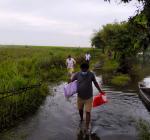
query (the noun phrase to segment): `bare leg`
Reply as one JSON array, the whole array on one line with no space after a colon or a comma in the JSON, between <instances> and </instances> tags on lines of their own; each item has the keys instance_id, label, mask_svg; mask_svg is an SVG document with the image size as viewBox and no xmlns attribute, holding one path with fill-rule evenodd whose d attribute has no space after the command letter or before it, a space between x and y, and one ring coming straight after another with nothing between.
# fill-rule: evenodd
<instances>
[{"instance_id":1,"label":"bare leg","mask_svg":"<svg viewBox=\"0 0 150 140\"><path fill-rule=\"evenodd\" d=\"M91 117L91 113L90 112L86 112L86 128L88 131L90 122Z\"/></svg>"},{"instance_id":2,"label":"bare leg","mask_svg":"<svg viewBox=\"0 0 150 140\"><path fill-rule=\"evenodd\" d=\"M79 113L81 121L82 123L83 119L83 109L79 109Z\"/></svg>"}]
</instances>

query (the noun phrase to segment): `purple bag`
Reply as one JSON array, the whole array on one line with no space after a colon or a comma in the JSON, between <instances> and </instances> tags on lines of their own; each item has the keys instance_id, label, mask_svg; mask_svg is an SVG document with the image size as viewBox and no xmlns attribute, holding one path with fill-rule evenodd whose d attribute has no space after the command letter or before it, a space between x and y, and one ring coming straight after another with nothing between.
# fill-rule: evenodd
<instances>
[{"instance_id":1,"label":"purple bag","mask_svg":"<svg viewBox=\"0 0 150 140\"><path fill-rule=\"evenodd\" d=\"M77 80L74 81L64 86L64 94L66 98L68 98L72 96L73 94L77 93Z\"/></svg>"}]
</instances>

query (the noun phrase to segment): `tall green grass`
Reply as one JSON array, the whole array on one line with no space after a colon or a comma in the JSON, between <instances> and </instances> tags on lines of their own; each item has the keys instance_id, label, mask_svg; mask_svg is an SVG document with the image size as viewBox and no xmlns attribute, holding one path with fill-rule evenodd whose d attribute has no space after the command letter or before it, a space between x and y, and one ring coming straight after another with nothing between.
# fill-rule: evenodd
<instances>
[{"instance_id":1,"label":"tall green grass","mask_svg":"<svg viewBox=\"0 0 150 140\"><path fill-rule=\"evenodd\" d=\"M41 81L57 81L63 76L66 71L65 65L65 61L66 57L70 54L77 59L78 64L82 61L83 57L82 57L88 49L72 48L62 48L56 47L58 48L50 47L22 47L18 48L14 47L12 48L0 48L0 91L3 91L11 89L17 89L24 86L33 84L37 83Z\"/></svg>"},{"instance_id":2,"label":"tall green grass","mask_svg":"<svg viewBox=\"0 0 150 140\"><path fill-rule=\"evenodd\" d=\"M139 140L150 140L150 124L147 122L143 120L139 120L139 122L137 124L137 128L139 132Z\"/></svg>"},{"instance_id":3,"label":"tall green grass","mask_svg":"<svg viewBox=\"0 0 150 140\"><path fill-rule=\"evenodd\" d=\"M90 51L94 59L96 58L95 54L100 52L97 50L93 50L84 48L80 48L46 47L26 47L12 46L14 47L8 46L10 47L1 47L0 50L0 98L6 95L5 91L17 90L35 84L42 83L41 87L17 94L13 95L13 96L2 99L0 99L0 125L7 127L14 122L15 119L28 113L33 112L33 110L39 106L48 92L48 83L53 82L57 82L61 80L66 80L67 74L65 63L65 61L68 55L72 55L76 59L77 63L77 69L79 68L79 64L84 61L84 54L88 51Z\"/></svg>"}]
</instances>

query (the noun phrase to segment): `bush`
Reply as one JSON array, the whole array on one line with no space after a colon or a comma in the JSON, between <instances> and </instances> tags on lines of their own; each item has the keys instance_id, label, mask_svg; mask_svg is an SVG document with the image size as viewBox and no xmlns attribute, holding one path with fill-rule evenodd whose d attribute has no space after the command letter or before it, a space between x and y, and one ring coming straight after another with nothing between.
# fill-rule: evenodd
<instances>
[{"instance_id":1,"label":"bush","mask_svg":"<svg viewBox=\"0 0 150 140\"><path fill-rule=\"evenodd\" d=\"M113 60L107 60L104 64L102 68L102 70L103 72L112 73L112 74L115 73L119 65L117 61Z\"/></svg>"},{"instance_id":2,"label":"bush","mask_svg":"<svg viewBox=\"0 0 150 140\"><path fill-rule=\"evenodd\" d=\"M146 121L142 120L141 119L138 123L138 126L137 127L139 131L139 140L150 140L150 126Z\"/></svg>"},{"instance_id":3,"label":"bush","mask_svg":"<svg viewBox=\"0 0 150 140\"><path fill-rule=\"evenodd\" d=\"M114 76L111 80L111 84L118 86L123 86L127 85L130 81L131 80L129 76L128 75L120 74L122 75Z\"/></svg>"},{"instance_id":4,"label":"bush","mask_svg":"<svg viewBox=\"0 0 150 140\"><path fill-rule=\"evenodd\" d=\"M130 75L132 79L134 79L138 81L140 79L142 79L143 75L142 69L141 69L140 65L136 64L138 65L134 65L132 66L130 71L129 74Z\"/></svg>"}]
</instances>

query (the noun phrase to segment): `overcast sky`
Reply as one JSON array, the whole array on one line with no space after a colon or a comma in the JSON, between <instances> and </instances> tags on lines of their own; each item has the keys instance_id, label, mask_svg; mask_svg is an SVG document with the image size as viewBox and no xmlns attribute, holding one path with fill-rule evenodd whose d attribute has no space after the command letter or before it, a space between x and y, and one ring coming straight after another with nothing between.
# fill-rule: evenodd
<instances>
[{"instance_id":1,"label":"overcast sky","mask_svg":"<svg viewBox=\"0 0 150 140\"><path fill-rule=\"evenodd\" d=\"M101 0L0 0L0 44L16 44L39 45L47 45L70 46L90 46L90 39L94 31L99 29L103 25L116 21L120 21L127 20L131 16L135 14L136 9L135 2L128 4L121 4L113 2L112 3L104 2Z\"/></svg>"}]
</instances>

